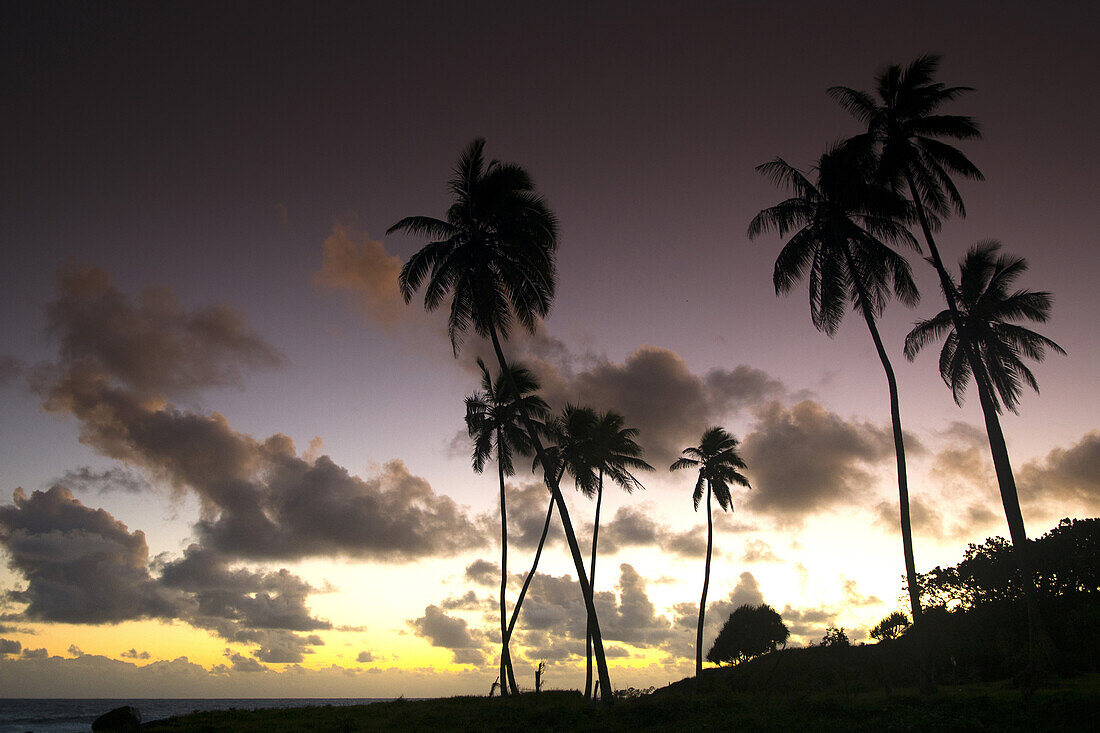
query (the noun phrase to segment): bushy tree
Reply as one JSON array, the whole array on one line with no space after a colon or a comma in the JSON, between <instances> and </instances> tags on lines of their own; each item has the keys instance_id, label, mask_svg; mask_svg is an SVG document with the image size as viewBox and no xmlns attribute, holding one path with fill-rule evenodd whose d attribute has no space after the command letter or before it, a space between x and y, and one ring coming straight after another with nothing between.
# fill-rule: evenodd
<instances>
[{"instance_id":1,"label":"bushy tree","mask_svg":"<svg viewBox=\"0 0 1100 733\"><path fill-rule=\"evenodd\" d=\"M786 643L789 636L789 631L778 613L768 604L755 605L745 604L733 611L723 626L712 647L707 653L706 660L712 663L740 663L774 650L777 645Z\"/></svg>"},{"instance_id":2,"label":"bushy tree","mask_svg":"<svg viewBox=\"0 0 1100 733\"><path fill-rule=\"evenodd\" d=\"M910 623L908 618L903 612L895 611L888 615L876 626L870 632L871 637L879 641L886 640L892 640L898 638L902 632Z\"/></svg>"},{"instance_id":3,"label":"bushy tree","mask_svg":"<svg viewBox=\"0 0 1100 733\"><path fill-rule=\"evenodd\" d=\"M820 645L824 647L841 648L850 646L850 642L843 627L829 627L822 639Z\"/></svg>"}]
</instances>

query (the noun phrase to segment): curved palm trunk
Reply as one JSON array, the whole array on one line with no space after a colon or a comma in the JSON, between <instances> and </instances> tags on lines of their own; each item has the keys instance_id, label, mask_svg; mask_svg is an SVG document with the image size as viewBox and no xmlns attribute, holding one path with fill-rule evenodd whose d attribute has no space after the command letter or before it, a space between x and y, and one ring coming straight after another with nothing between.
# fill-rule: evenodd
<instances>
[{"instance_id":1,"label":"curved palm trunk","mask_svg":"<svg viewBox=\"0 0 1100 733\"><path fill-rule=\"evenodd\" d=\"M603 472L601 468L599 476L591 552L590 571L590 581L594 590L594 585L600 515L602 500L602 492ZM586 632L586 668L585 699L592 697L592 684L593 680L592 669L592 643L590 627Z\"/></svg>"},{"instance_id":2,"label":"curved palm trunk","mask_svg":"<svg viewBox=\"0 0 1100 733\"><path fill-rule=\"evenodd\" d=\"M608 705L614 701L593 594L584 567L584 562L564 498L560 490L558 479L545 469L548 464L543 446L534 425L526 411L521 405L519 412L544 472L544 476L559 512L570 553L574 562L586 607L588 621L591 631L600 687L601 700ZM495 328L490 327L490 337L502 371L506 376L514 393L518 394L507 365Z\"/></svg>"},{"instance_id":3,"label":"curved palm trunk","mask_svg":"<svg viewBox=\"0 0 1100 733\"><path fill-rule=\"evenodd\" d=\"M500 673L501 693L502 697L519 692L515 680L508 643L509 639L506 633L506 599L508 544L506 503L505 480L504 469L498 452L498 470L500 494L502 560L501 564L502 570L500 592L500 619L502 635L502 644L500 662ZM498 451L503 437L498 430Z\"/></svg>"},{"instance_id":4,"label":"curved palm trunk","mask_svg":"<svg viewBox=\"0 0 1100 733\"><path fill-rule=\"evenodd\" d=\"M895 374L883 344L861 281L853 276L854 282L861 305L860 309L871 334L879 358L887 377L890 402L892 428L896 459L896 468L898 480L900 515L904 562L912 615L914 625L922 616L918 583L916 575L911 524L904 441L901 422L898 392ZM850 250L846 246L844 251L849 271L855 273L855 264Z\"/></svg>"},{"instance_id":5,"label":"curved palm trunk","mask_svg":"<svg viewBox=\"0 0 1100 733\"><path fill-rule=\"evenodd\" d=\"M506 638L510 639L521 609L524 598L537 569L548 532L555 504L553 498L550 499L541 537L537 547L532 566L525 579L512 613L506 632Z\"/></svg>"},{"instance_id":6,"label":"curved palm trunk","mask_svg":"<svg viewBox=\"0 0 1100 733\"><path fill-rule=\"evenodd\" d=\"M1029 548L1015 481L991 386L987 381L972 343L966 339L954 286L944 266L934 241L929 223L911 173L906 169L906 179L915 204L919 220L952 317L954 327L964 349L976 383L1002 502L1024 591L1028 617L1029 637L1029 664L1034 668L1038 662L1039 646L1049 650L1050 641L1041 618Z\"/></svg>"},{"instance_id":7,"label":"curved palm trunk","mask_svg":"<svg viewBox=\"0 0 1100 733\"><path fill-rule=\"evenodd\" d=\"M707 522L708 534L704 581L699 610L699 619L697 628L696 679L696 689L701 688L703 631L705 621L706 601L709 585L709 580L711 565L713 537L713 524L711 507L712 493L709 478L707 484Z\"/></svg>"}]
</instances>

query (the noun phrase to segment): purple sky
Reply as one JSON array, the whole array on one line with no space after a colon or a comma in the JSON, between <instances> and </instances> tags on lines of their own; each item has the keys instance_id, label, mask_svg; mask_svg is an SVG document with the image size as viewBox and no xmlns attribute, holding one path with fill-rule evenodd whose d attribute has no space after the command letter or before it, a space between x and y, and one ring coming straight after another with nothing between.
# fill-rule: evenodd
<instances>
[{"instance_id":1,"label":"purple sky","mask_svg":"<svg viewBox=\"0 0 1100 733\"><path fill-rule=\"evenodd\" d=\"M73 412L46 413L22 377L38 362L64 362L58 340L79 330L69 320L48 333L46 306L63 302L54 275L67 262L103 268L128 304L148 285L168 288L188 311L227 302L282 359L277 369L241 362L239 377L161 394L195 416L218 412L240 436L288 435L310 462L321 453L367 481L393 459L474 514L493 510L486 479L472 475L461 443L462 397L477 386L470 370L455 362L437 324L414 309L358 313L355 297L319 280L325 240L378 241L374 273L386 273L387 254L404 260L422 243L382 233L402 215L444 213L450 167L471 138L486 136L488 156L525 165L561 221L558 294L543 338L537 345L560 395L601 395L639 424L660 426L669 442L692 439L707 421L721 421L752 446L781 446L781 422L872 433L888 424L885 384L864 327L851 317L832 341L811 326L804 286L777 300L770 279L779 237L746 238L748 221L784 196L752 168L778 155L806 169L828 144L858 131L856 122L824 93L833 84L869 89L879 68L927 53L943 53L940 80L976 88L947 110L979 119L984 139L961 145L988 180L960 184L970 216L947 221L938 241L951 264L978 239L995 238L1032 264L1021 285L1055 293L1054 319L1039 329L1068 350L1036 368L1043 395L1028 394L1004 424L1018 472L1031 461L1035 483L1055 486L1024 509L1037 534L1062 515L1096 513L1100 485L1076 483L1050 456L1058 449L1100 466L1097 384L1100 261L1095 246L1098 93L1090 78L1100 63L1094 32L1100 16L1092 3L707 3L516 4L412 4L319 11L309 6L8 4L0 12L2 86L0 207L5 257L1 302L0 501L18 487L41 491L80 466L126 469L151 483L137 494L73 490L77 500L147 533L150 551L179 559L195 535L200 495L155 462L81 436L91 423ZM957 560L964 542L1004 531L999 505L986 502L998 521L967 525L965 500L941 456L988 458L955 422L981 425L976 399L957 410L929 352L908 365L899 352L910 323L941 308L932 269L912 257L924 301L914 312L892 305L881 324L899 376L904 425L926 449L913 491L963 528L918 540L918 566ZM778 534L765 537L794 567L822 525L780 526L785 500L797 517L845 514L843 504L770 485L762 467L740 519L765 523ZM834 472L861 511L889 498L891 457L866 446ZM687 382L751 373L765 386L753 394L706 392L697 415L634 398L640 393L679 396L664 380L672 367ZM645 497L677 532L694 527L685 485L660 467ZM682 571L636 561L660 615L697 594L697 561L684 564L684 584L658 599L657 578ZM362 612L435 644L423 598L412 606ZM776 576L773 604L851 608L855 602L818 588L798 594ZM316 587L344 572L322 562L341 553L313 552L293 569ZM460 574L476 553L449 568L436 556L416 566L423 586ZM902 562L898 551L874 588L889 611ZM478 689L490 665L461 668L445 689ZM748 567L759 580L768 574L730 558L721 598ZM78 647L97 644L96 630L79 626L70 633ZM392 559L357 557L371 572L390 573ZM625 549L603 575L611 589L619 562L633 562ZM0 587L24 587L13 569ZM41 620L39 634L64 635ZM900 544L883 528L883 548Z\"/></svg>"}]
</instances>

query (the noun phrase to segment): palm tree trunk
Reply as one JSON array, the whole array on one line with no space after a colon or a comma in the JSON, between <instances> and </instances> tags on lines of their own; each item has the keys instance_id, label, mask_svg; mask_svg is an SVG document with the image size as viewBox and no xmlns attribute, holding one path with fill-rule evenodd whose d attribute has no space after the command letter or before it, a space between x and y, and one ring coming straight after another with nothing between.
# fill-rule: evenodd
<instances>
[{"instance_id":1,"label":"palm tree trunk","mask_svg":"<svg viewBox=\"0 0 1100 733\"><path fill-rule=\"evenodd\" d=\"M920 620L922 613L918 583L915 568L904 443L896 378L890 361L883 344L861 280L855 276L856 271L854 259L850 249L845 247L844 252L848 267L857 291L863 315L872 337L879 358L887 377L889 394L899 494L900 518L904 563L914 625Z\"/></svg>"},{"instance_id":2,"label":"palm tree trunk","mask_svg":"<svg viewBox=\"0 0 1100 733\"><path fill-rule=\"evenodd\" d=\"M701 689L702 656L703 634L705 619L706 603L711 565L713 537L713 527L711 498L712 494L709 478L707 484L707 521L708 533L704 580L699 610L699 617L697 629L696 678L696 690Z\"/></svg>"},{"instance_id":3,"label":"palm tree trunk","mask_svg":"<svg viewBox=\"0 0 1100 733\"><path fill-rule=\"evenodd\" d=\"M548 464L546 455L532 420L521 404L519 412L540 463L543 467L544 477L558 508L567 542L578 576L578 580L585 603L589 625L591 630L599 680L601 700L609 705L614 700L591 586L588 580L579 546L564 498L560 490L558 481L547 468ZM518 394L501 347L495 327L490 326L490 336L500 367L508 380L514 394Z\"/></svg>"},{"instance_id":4,"label":"palm tree trunk","mask_svg":"<svg viewBox=\"0 0 1100 733\"><path fill-rule=\"evenodd\" d=\"M597 552L598 534L602 496L603 469L600 469L597 496L591 552L590 573L590 581L594 590L594 584ZM593 677L592 672L592 649L591 630L586 629L586 668L585 699L591 698Z\"/></svg>"},{"instance_id":5,"label":"palm tree trunk","mask_svg":"<svg viewBox=\"0 0 1100 733\"><path fill-rule=\"evenodd\" d=\"M1028 617L1029 641L1029 665L1034 669L1038 663L1039 646L1043 647L1044 653L1049 650L1050 642L1040 615L1033 568L1015 481L992 390L972 343L966 338L953 284L944 266L936 247L928 220L911 173L907 168L906 177L922 229L951 314L955 330L964 349L978 390L1000 494L1024 591Z\"/></svg>"},{"instance_id":6,"label":"palm tree trunk","mask_svg":"<svg viewBox=\"0 0 1100 733\"><path fill-rule=\"evenodd\" d=\"M509 640L506 631L506 619L507 615L506 604L508 545L505 479L504 466L500 459L500 448L503 436L499 430L497 437L498 455L498 471L500 495L502 560L500 595L500 618L502 637L502 644L500 662L500 676L502 697L518 692L515 681L508 644Z\"/></svg>"},{"instance_id":7,"label":"palm tree trunk","mask_svg":"<svg viewBox=\"0 0 1100 733\"><path fill-rule=\"evenodd\" d=\"M537 547L532 566L524 581L507 628L505 638L510 639L512 633L516 623L525 597L530 584L536 572L547 536L555 504L552 497L548 505L547 513L541 537Z\"/></svg>"}]
</instances>

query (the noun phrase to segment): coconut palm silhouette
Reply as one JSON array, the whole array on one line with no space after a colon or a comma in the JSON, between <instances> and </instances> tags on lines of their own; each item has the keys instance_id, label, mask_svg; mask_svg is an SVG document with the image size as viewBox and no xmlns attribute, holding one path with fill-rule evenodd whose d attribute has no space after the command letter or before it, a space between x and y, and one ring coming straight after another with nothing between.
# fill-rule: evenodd
<instances>
[{"instance_id":1,"label":"coconut palm silhouette","mask_svg":"<svg viewBox=\"0 0 1100 733\"><path fill-rule=\"evenodd\" d=\"M514 474L513 454L530 455L533 451L518 414L521 404L535 423L545 419L549 412L548 405L536 394L539 384L529 370L517 364L511 364L511 380L499 377L494 381L483 361L478 358L478 365L482 372L482 390L466 398L466 422L469 435L474 441L472 461L474 471L481 474L487 462L495 456L498 472L501 521L501 569L500 610L502 639L500 680L502 696L518 693L509 650L506 597L508 558L508 544L505 478ZM506 384L514 385L519 395L509 390Z\"/></svg>"},{"instance_id":2,"label":"coconut palm silhouette","mask_svg":"<svg viewBox=\"0 0 1100 733\"><path fill-rule=\"evenodd\" d=\"M444 219L422 216L405 217L389 228L387 234L397 232L429 238L429 243L407 260L399 275L399 287L406 304L423 284L425 309L433 311L450 298L448 330L453 352L457 356L460 338L469 328L490 341L506 383L511 375L500 341L508 338L515 322L530 333L550 310L556 283L555 258L558 230L556 218L536 190L528 172L518 165L484 161L484 140L479 138L470 143L461 155L449 185L453 200ZM558 510L577 573L592 634L602 699L609 704L613 698L593 596L567 507L553 471L544 470L544 477ZM536 425L522 406L518 413L543 468L548 465Z\"/></svg>"},{"instance_id":3,"label":"coconut palm silhouette","mask_svg":"<svg viewBox=\"0 0 1100 733\"><path fill-rule=\"evenodd\" d=\"M887 379L896 462L904 562L913 618L920 619L921 611L913 548L904 442L896 377L875 321L892 295L907 306L915 306L920 298L907 261L886 243L900 243L920 249L903 221L909 208L904 199L875 180L874 158L854 146L834 146L821 157L814 169L816 183L779 157L756 168L793 196L759 213L751 222L748 232L751 239L773 229L782 237L791 236L777 258L772 279L777 294L790 292L803 278L808 280L811 317L816 328L833 337L850 304L863 316Z\"/></svg>"},{"instance_id":4,"label":"coconut palm silhouette","mask_svg":"<svg viewBox=\"0 0 1100 733\"><path fill-rule=\"evenodd\" d=\"M698 475L693 494L693 501L696 512L705 492L706 496L707 528L707 547L703 588L700 602L696 644L696 678L699 683L702 670L703 650L703 632L710 575L713 539L712 497L717 498L720 507L725 511L733 509L729 485L734 483L751 488L748 479L739 472L747 467L737 452L739 441L721 427L709 427L703 434L698 446L687 447L682 451L683 457L671 464L670 471L698 467Z\"/></svg>"}]
</instances>

